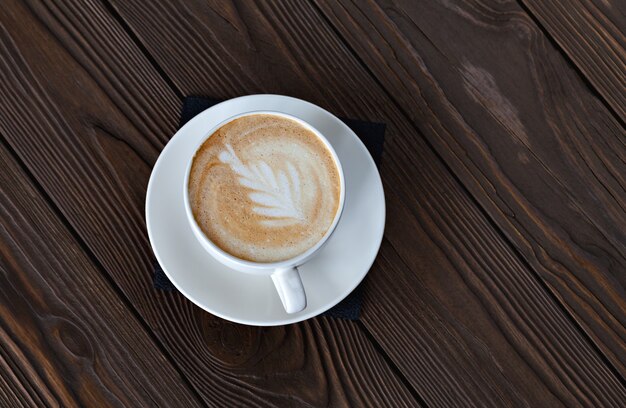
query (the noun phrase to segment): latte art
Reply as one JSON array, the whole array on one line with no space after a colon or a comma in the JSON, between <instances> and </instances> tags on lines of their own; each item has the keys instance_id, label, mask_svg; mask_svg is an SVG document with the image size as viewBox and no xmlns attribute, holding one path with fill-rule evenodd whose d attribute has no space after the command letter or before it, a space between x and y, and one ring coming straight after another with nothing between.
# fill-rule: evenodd
<instances>
[{"instance_id":1,"label":"latte art","mask_svg":"<svg viewBox=\"0 0 626 408\"><path fill-rule=\"evenodd\" d=\"M252 210L256 213L269 218L258 221L267 226L278 226L306 221L301 207L300 196L299 175L293 164L287 162L288 173L281 171L276 175L271 167L264 161L247 166L241 162L230 145L226 145L227 150L220 153L219 157L222 162L230 165L232 170L239 176L238 180L241 185L252 190L248 195L249 199L254 203Z\"/></svg>"},{"instance_id":2,"label":"latte art","mask_svg":"<svg viewBox=\"0 0 626 408\"><path fill-rule=\"evenodd\" d=\"M208 239L225 251L241 259L259 262L275 262L292 258L304 252L321 240L331 226L339 208L340 196L340 174L332 154L323 141L312 131L295 120L272 114L255 114L238 118L224 125L211 135L197 151L192 164L188 186L190 204L195 220Z\"/></svg>"}]
</instances>

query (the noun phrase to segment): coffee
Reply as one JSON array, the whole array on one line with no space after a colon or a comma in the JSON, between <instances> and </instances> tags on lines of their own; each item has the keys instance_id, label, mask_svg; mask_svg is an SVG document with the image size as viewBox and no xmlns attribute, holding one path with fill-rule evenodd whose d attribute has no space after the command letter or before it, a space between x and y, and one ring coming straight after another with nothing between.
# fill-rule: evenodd
<instances>
[{"instance_id":1,"label":"coffee","mask_svg":"<svg viewBox=\"0 0 626 408\"><path fill-rule=\"evenodd\" d=\"M341 185L340 173L331 151L315 133L297 121L279 115L253 114L238 118L222 126L209 137L196 152L192 163L188 185L190 206L197 223L208 239L226 252L238 258L256 262L275 262L290 259L306 251L320 241L332 225L339 208Z\"/></svg>"}]
</instances>

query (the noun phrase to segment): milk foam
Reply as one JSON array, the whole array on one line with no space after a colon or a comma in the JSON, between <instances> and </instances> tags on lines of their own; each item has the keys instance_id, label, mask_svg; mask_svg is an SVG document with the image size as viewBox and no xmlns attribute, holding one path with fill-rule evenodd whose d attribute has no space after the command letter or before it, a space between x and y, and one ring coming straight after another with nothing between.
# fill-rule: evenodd
<instances>
[{"instance_id":1,"label":"milk foam","mask_svg":"<svg viewBox=\"0 0 626 408\"><path fill-rule=\"evenodd\" d=\"M246 115L221 127L198 149L193 161L189 182L190 203L196 220L207 237L225 251L239 258L259 262L276 262L297 256L316 244L330 228L338 209L340 196L340 176L333 157L322 141L311 131L294 120L274 115Z\"/></svg>"}]
</instances>

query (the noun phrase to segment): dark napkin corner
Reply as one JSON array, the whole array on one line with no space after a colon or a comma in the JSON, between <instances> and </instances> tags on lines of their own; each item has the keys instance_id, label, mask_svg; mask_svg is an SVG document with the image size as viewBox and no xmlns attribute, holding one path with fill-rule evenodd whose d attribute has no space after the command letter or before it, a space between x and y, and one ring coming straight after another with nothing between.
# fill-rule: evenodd
<instances>
[{"instance_id":1,"label":"dark napkin corner","mask_svg":"<svg viewBox=\"0 0 626 408\"><path fill-rule=\"evenodd\" d=\"M364 144L374 160L377 166L379 166L383 151L383 147L386 125L382 123L375 123L355 119L339 118L347 125L351 128ZM321 315L337 318L352 320L358 320L362 304L364 281L355 290L337 305ZM188 96L184 101L179 124L181 127L198 114L221 101L217 99L194 96ZM153 285L156 289L168 291L176 290L174 286L168 279L160 265L155 260L154 265Z\"/></svg>"}]
</instances>

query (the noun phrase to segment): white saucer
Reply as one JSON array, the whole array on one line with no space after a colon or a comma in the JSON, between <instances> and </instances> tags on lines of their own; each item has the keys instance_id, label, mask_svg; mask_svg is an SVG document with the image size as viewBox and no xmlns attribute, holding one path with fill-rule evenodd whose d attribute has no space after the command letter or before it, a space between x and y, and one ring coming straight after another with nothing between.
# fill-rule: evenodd
<instances>
[{"instance_id":1,"label":"white saucer","mask_svg":"<svg viewBox=\"0 0 626 408\"><path fill-rule=\"evenodd\" d=\"M316 105L294 98L276 95L251 95L225 101L202 112L181 128L168 143L156 162L149 181L146 200L146 220L149 238L157 259L168 277L178 290L194 303L212 314L237 323L261 326L281 325L303 321L326 311L346 297L363 279L372 265L381 244L385 222L385 202L381 180L374 161L359 138L339 119ZM303 119L324 134L335 150L342 164L346 183L346 195L344 211L336 230L326 245L316 257L299 268L307 296L308 307L300 313L290 315L285 312L270 278L245 274L231 270L218 262L204 250L194 236L186 218L182 194L185 169L194 149L210 128L233 115L255 110L270 110L284 112Z\"/></svg>"}]
</instances>

